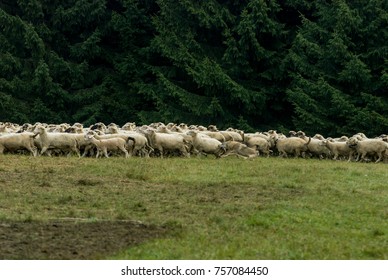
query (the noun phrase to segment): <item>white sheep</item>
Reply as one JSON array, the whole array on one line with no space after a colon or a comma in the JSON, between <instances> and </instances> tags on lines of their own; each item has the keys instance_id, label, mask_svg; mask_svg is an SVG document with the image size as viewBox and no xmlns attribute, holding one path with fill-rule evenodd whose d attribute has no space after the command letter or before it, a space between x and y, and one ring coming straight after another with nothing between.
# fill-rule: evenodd
<instances>
[{"instance_id":1,"label":"white sheep","mask_svg":"<svg viewBox=\"0 0 388 280\"><path fill-rule=\"evenodd\" d=\"M227 130L218 130L216 126L214 125L209 125L207 129L209 134L209 136L211 132L218 132L224 136L224 140L219 134L212 134L215 136L211 136L211 137L216 139L222 142L229 141L237 141L242 142L243 140L243 133L242 131L238 131L232 128L228 128Z\"/></svg>"},{"instance_id":2,"label":"white sheep","mask_svg":"<svg viewBox=\"0 0 388 280\"><path fill-rule=\"evenodd\" d=\"M336 141L329 139L325 139L319 144L326 147L330 150L330 151L333 156L333 160L337 160L339 156L343 156L347 158L349 162L353 158L354 152L354 150L349 147L346 143L347 142L340 141Z\"/></svg>"},{"instance_id":3,"label":"white sheep","mask_svg":"<svg viewBox=\"0 0 388 280\"><path fill-rule=\"evenodd\" d=\"M322 141L324 141L319 139L313 137L313 138L310 139L310 141L307 146L308 150L312 155L316 156L320 159L326 158L330 156L331 153L329 149L324 145L322 145ZM306 141L308 141L308 137L306 137L304 132L299 131L297 134L299 137Z\"/></svg>"},{"instance_id":4,"label":"white sheep","mask_svg":"<svg viewBox=\"0 0 388 280\"><path fill-rule=\"evenodd\" d=\"M201 133L208 136L221 142L221 143L225 142L225 139L224 135L220 132L216 131L201 131Z\"/></svg>"},{"instance_id":5,"label":"white sheep","mask_svg":"<svg viewBox=\"0 0 388 280\"><path fill-rule=\"evenodd\" d=\"M388 143L384 141L381 139L370 139L358 140L361 138L357 137L351 137L346 143L349 147L354 149L358 152L358 156L356 160L357 162L361 156L361 161L367 161L366 158L367 155L378 156L378 159L374 162L377 163L383 159L388 148Z\"/></svg>"},{"instance_id":6,"label":"white sheep","mask_svg":"<svg viewBox=\"0 0 388 280\"><path fill-rule=\"evenodd\" d=\"M163 159L164 153L166 151L176 151L185 156L188 157L190 156L188 152L188 148L184 139L181 135L162 133L155 132L154 130L147 130L146 133L147 137L148 135L149 142L153 149L157 149L160 153L160 155Z\"/></svg>"},{"instance_id":7,"label":"white sheep","mask_svg":"<svg viewBox=\"0 0 388 280\"><path fill-rule=\"evenodd\" d=\"M84 136L86 140L87 141L88 141L94 145L97 149L96 158L98 158L100 154L101 151L107 159L108 157L108 151L110 152L121 151L125 154L125 158L129 158L129 154L127 150L127 142L123 138L117 137L105 139L96 139L96 134L94 131L90 131Z\"/></svg>"},{"instance_id":8,"label":"white sheep","mask_svg":"<svg viewBox=\"0 0 388 280\"><path fill-rule=\"evenodd\" d=\"M4 154L4 151L9 151L26 150L30 152L34 157L37 155L37 149L35 145L34 144L34 134L29 132L24 132L22 133L11 133L5 134L0 136L0 154Z\"/></svg>"},{"instance_id":9,"label":"white sheep","mask_svg":"<svg viewBox=\"0 0 388 280\"><path fill-rule=\"evenodd\" d=\"M128 138L134 142L132 146L128 142L129 148L129 152L133 155L138 155L146 157L149 157L150 152L154 150L153 149L149 144L149 142L143 131L139 127L136 131L120 129L118 127L114 127L110 126L108 130L110 134L105 134L108 135L119 136L126 140L128 140Z\"/></svg>"},{"instance_id":10,"label":"white sheep","mask_svg":"<svg viewBox=\"0 0 388 280\"><path fill-rule=\"evenodd\" d=\"M225 146L221 142L216 139L210 137L202 132L190 131L186 133L191 136L192 136L194 149L199 153L209 154L213 154L218 158L226 151Z\"/></svg>"},{"instance_id":11,"label":"white sheep","mask_svg":"<svg viewBox=\"0 0 388 280\"><path fill-rule=\"evenodd\" d=\"M249 147L257 149L260 152L266 155L266 157L270 157L269 156L272 151L271 150L271 145L270 141L262 137L253 135L254 136L245 136L244 139L244 143Z\"/></svg>"},{"instance_id":12,"label":"white sheep","mask_svg":"<svg viewBox=\"0 0 388 280\"><path fill-rule=\"evenodd\" d=\"M307 142L303 139L298 137L288 137L286 138L275 138L275 144L280 154L280 156L284 157L288 157L288 154L294 154L296 158L300 156L301 154L303 158L305 157L305 153L308 149L308 144L309 144L311 140L310 136Z\"/></svg>"},{"instance_id":13,"label":"white sheep","mask_svg":"<svg viewBox=\"0 0 388 280\"><path fill-rule=\"evenodd\" d=\"M50 149L57 149L63 151L70 151L76 153L80 158L80 153L78 147L76 138L72 134L66 133L51 133L47 132L45 127L41 125L37 125L34 130L35 143L41 150L40 155L46 154L51 155L46 152Z\"/></svg>"},{"instance_id":14,"label":"white sheep","mask_svg":"<svg viewBox=\"0 0 388 280\"><path fill-rule=\"evenodd\" d=\"M91 130L87 133L95 136L94 137L98 140L108 139L115 138L122 138L126 143L126 148L129 153L129 157L133 154L137 144L140 144L137 142L141 142L140 140L138 141L131 132L126 132L117 130L113 130L110 128L108 128L107 131L112 131L115 133L111 134L104 134L104 132L97 130ZM88 146L85 150L83 157L87 152L89 152L89 148ZM90 144L90 141L86 142Z\"/></svg>"}]
</instances>

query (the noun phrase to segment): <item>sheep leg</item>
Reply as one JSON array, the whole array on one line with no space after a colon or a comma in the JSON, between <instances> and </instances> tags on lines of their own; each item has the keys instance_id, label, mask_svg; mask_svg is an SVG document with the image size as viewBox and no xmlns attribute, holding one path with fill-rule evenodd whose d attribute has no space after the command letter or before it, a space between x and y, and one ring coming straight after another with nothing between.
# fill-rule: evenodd
<instances>
[{"instance_id":1,"label":"sheep leg","mask_svg":"<svg viewBox=\"0 0 388 280\"><path fill-rule=\"evenodd\" d=\"M30 148L28 147L27 149L35 158L37 154L37 150L32 148Z\"/></svg>"},{"instance_id":2,"label":"sheep leg","mask_svg":"<svg viewBox=\"0 0 388 280\"><path fill-rule=\"evenodd\" d=\"M362 153L361 158L361 162L364 162L362 161L366 162L366 158L365 158L367 154L368 153Z\"/></svg>"},{"instance_id":3,"label":"sheep leg","mask_svg":"<svg viewBox=\"0 0 388 280\"><path fill-rule=\"evenodd\" d=\"M129 156L129 155L128 151L124 148L120 148L121 151L125 154L125 158L128 158Z\"/></svg>"},{"instance_id":4,"label":"sheep leg","mask_svg":"<svg viewBox=\"0 0 388 280\"><path fill-rule=\"evenodd\" d=\"M377 163L381 161L383 157L383 153L382 152L377 154L379 155L378 159L374 162Z\"/></svg>"},{"instance_id":5,"label":"sheep leg","mask_svg":"<svg viewBox=\"0 0 388 280\"><path fill-rule=\"evenodd\" d=\"M73 153L74 152L78 155L79 159L81 156L80 152L78 148L74 147L73 149Z\"/></svg>"},{"instance_id":6,"label":"sheep leg","mask_svg":"<svg viewBox=\"0 0 388 280\"><path fill-rule=\"evenodd\" d=\"M48 147L42 147L40 154L41 156L45 153L49 156L51 157L51 154L50 153L46 153L46 152L48 149Z\"/></svg>"}]
</instances>

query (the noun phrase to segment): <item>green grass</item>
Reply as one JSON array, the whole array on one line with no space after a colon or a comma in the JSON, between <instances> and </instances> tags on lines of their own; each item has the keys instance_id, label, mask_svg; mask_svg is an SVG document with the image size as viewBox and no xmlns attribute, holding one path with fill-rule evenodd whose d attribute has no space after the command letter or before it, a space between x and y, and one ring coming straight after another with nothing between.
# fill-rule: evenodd
<instances>
[{"instance_id":1,"label":"green grass","mask_svg":"<svg viewBox=\"0 0 388 280\"><path fill-rule=\"evenodd\" d=\"M30 221L69 218L96 220L132 220L174 228L167 237L150 241L124 250L106 258L111 259L388 259L388 164L356 163L297 159L259 158L251 161L234 158L217 159L211 158L173 158L169 159L119 158L100 159L65 157L57 158L5 155L0 157L0 220Z\"/></svg>"}]
</instances>

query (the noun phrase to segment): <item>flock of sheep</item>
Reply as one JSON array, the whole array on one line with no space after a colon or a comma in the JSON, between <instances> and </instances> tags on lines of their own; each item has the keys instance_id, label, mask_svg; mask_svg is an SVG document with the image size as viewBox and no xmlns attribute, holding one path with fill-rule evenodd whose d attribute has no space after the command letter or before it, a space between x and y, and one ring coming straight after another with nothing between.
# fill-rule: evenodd
<instances>
[{"instance_id":1,"label":"flock of sheep","mask_svg":"<svg viewBox=\"0 0 388 280\"><path fill-rule=\"evenodd\" d=\"M207 127L198 125L153 123L149 125L138 126L134 123L129 122L121 127L112 123L108 125L97 123L87 128L79 123L71 124L46 124L40 123L20 125L8 122L0 122L0 154L7 153L29 153L34 156L43 155L65 155L76 154L80 157L89 156L97 157L115 155L148 157L152 156L156 157L177 156L189 157L193 155L213 155L218 158L234 155L244 158L254 158L260 156L278 156L283 157L294 156L323 158L337 160L386 162L388 158L388 136L384 134L372 139L367 137L362 133L358 133L350 137L343 136L339 138L325 138L321 135L307 136L301 131L296 132L290 131L289 137L274 130L266 132L246 133L237 129L218 130L214 124Z\"/></svg>"}]
</instances>

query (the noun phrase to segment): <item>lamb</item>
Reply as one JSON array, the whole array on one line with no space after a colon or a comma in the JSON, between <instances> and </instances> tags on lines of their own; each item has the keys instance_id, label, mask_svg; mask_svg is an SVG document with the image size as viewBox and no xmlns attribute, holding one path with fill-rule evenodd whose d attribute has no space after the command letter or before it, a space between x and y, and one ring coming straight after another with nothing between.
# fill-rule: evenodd
<instances>
[{"instance_id":1,"label":"lamb","mask_svg":"<svg viewBox=\"0 0 388 280\"><path fill-rule=\"evenodd\" d=\"M45 127L41 125L37 125L34 130L34 134L35 140L36 145L41 148L40 155L42 155L50 149L58 149L62 151L71 151L75 153L80 157L80 153L78 147L76 138L72 134L66 133L48 133ZM38 134L40 136L37 138ZM50 155L49 153L46 154Z\"/></svg>"},{"instance_id":2,"label":"lamb","mask_svg":"<svg viewBox=\"0 0 388 280\"><path fill-rule=\"evenodd\" d=\"M129 158L129 154L127 150L127 142L123 139L119 137L117 137L106 139L101 139L99 140L94 137L96 137L96 133L94 131L90 131L85 135L85 139L94 145L97 149L96 158L98 158L100 154L101 151L107 159L108 157L108 151L121 151L125 154L125 158Z\"/></svg>"},{"instance_id":3,"label":"lamb","mask_svg":"<svg viewBox=\"0 0 388 280\"><path fill-rule=\"evenodd\" d=\"M192 131L187 132L187 134L193 137L193 145L194 149L198 152L198 154L202 153L207 154L213 154L218 158L224 153L226 152L225 146L219 141L204 134L198 132Z\"/></svg>"},{"instance_id":4,"label":"lamb","mask_svg":"<svg viewBox=\"0 0 388 280\"><path fill-rule=\"evenodd\" d=\"M275 138L275 144L280 154L280 156L284 157L288 157L288 154L294 154L296 158L300 156L301 154L303 158L305 157L305 153L308 149L308 144L309 144L311 140L310 136L307 142L305 140L298 137L289 137L287 138Z\"/></svg>"},{"instance_id":5,"label":"lamb","mask_svg":"<svg viewBox=\"0 0 388 280\"><path fill-rule=\"evenodd\" d=\"M238 157L242 157L246 159L251 159L256 157L259 155L257 150L253 149L242 143L237 141L229 141L225 143L225 147L226 151L221 157L225 157L231 155L237 155Z\"/></svg>"},{"instance_id":6,"label":"lamb","mask_svg":"<svg viewBox=\"0 0 388 280\"><path fill-rule=\"evenodd\" d=\"M147 130L146 134L152 147L160 152L160 156L163 158L165 150L166 151L177 151L181 154L187 157L189 157L188 148L183 137L179 135L174 134L160 133L156 132L153 130Z\"/></svg>"},{"instance_id":7,"label":"lamb","mask_svg":"<svg viewBox=\"0 0 388 280\"><path fill-rule=\"evenodd\" d=\"M127 144L127 150L129 153L129 155L133 155L138 150L135 150L141 141L141 139L137 139L135 138L139 138L131 132L121 132L120 133L118 129L114 129L111 127L106 130L113 132L112 134L104 134L104 132L97 130L91 130L87 133L94 135L97 140L100 140L114 138L122 138ZM145 138L144 135L143 138Z\"/></svg>"},{"instance_id":8,"label":"lamb","mask_svg":"<svg viewBox=\"0 0 388 280\"><path fill-rule=\"evenodd\" d=\"M380 139L369 139L361 140L360 141L358 137L351 137L346 143L349 147L354 149L358 152L358 156L356 160L357 162L359 160L361 155L361 161L367 161L366 158L367 155L377 155L378 159L374 162L376 163L380 162L384 158L386 151L388 148L388 143L387 143Z\"/></svg>"},{"instance_id":9,"label":"lamb","mask_svg":"<svg viewBox=\"0 0 388 280\"><path fill-rule=\"evenodd\" d=\"M10 133L3 135L0 136L0 154L3 154L6 150L10 151L23 150L27 150L35 157L37 154L37 149L35 145L34 144L34 134L29 132L24 132L22 133Z\"/></svg>"},{"instance_id":10,"label":"lamb","mask_svg":"<svg viewBox=\"0 0 388 280\"><path fill-rule=\"evenodd\" d=\"M328 139L325 140L324 140L319 144L328 148L333 156L333 160L337 160L339 156L344 156L348 158L348 162L349 161L353 158L354 150L347 146L346 142L339 141L335 141Z\"/></svg>"}]
</instances>

